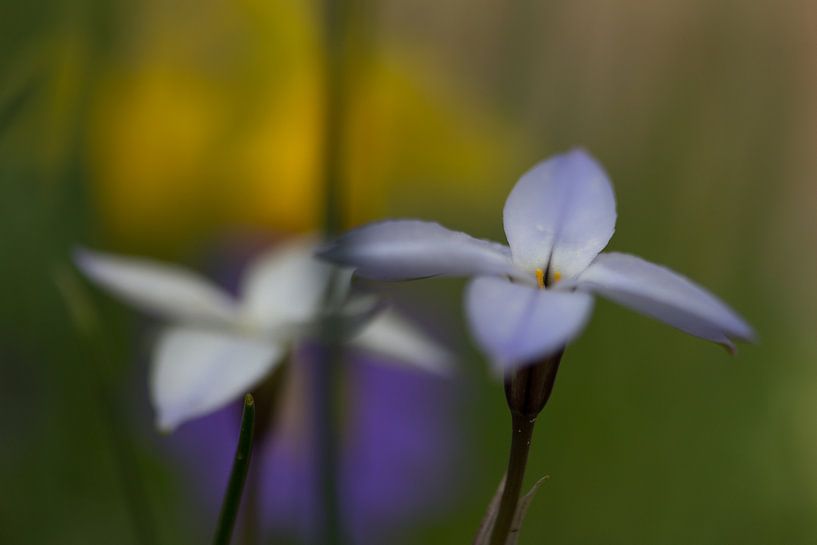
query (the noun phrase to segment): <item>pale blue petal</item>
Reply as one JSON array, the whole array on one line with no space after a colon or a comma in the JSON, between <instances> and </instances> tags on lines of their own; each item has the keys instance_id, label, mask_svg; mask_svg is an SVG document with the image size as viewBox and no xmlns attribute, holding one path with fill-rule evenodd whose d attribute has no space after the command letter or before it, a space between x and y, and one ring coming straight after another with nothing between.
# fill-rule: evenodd
<instances>
[{"instance_id":1,"label":"pale blue petal","mask_svg":"<svg viewBox=\"0 0 817 545\"><path fill-rule=\"evenodd\" d=\"M242 312L247 321L258 325L266 330L274 329L284 324L303 324L314 320L320 311L331 273L331 267L315 258L316 239L310 237L287 242L268 251L252 262L245 273L242 283Z\"/></svg>"},{"instance_id":2,"label":"pale blue petal","mask_svg":"<svg viewBox=\"0 0 817 545\"><path fill-rule=\"evenodd\" d=\"M355 268L358 274L364 277L382 280L405 280L437 276L510 275L520 274L512 262L508 248L499 244L471 237L463 233L451 231L436 223L414 220L395 220L371 224L352 231L342 236L319 252L319 256L334 263Z\"/></svg>"},{"instance_id":3,"label":"pale blue petal","mask_svg":"<svg viewBox=\"0 0 817 545\"><path fill-rule=\"evenodd\" d=\"M691 281L675 272L632 255L617 253L605 253L599 255L590 267L577 279L576 284L580 290L592 291L630 308L657 319L688 333L723 345L734 350L733 340L753 341L755 335L751 327L736 313L716 297Z\"/></svg>"},{"instance_id":4,"label":"pale blue petal","mask_svg":"<svg viewBox=\"0 0 817 545\"><path fill-rule=\"evenodd\" d=\"M156 414L157 427L164 431L171 431L185 421L210 413L241 397L266 376L278 365L285 351L279 346L260 339L198 328L173 327L164 332L156 348L150 379L150 395Z\"/></svg>"},{"instance_id":5,"label":"pale blue petal","mask_svg":"<svg viewBox=\"0 0 817 545\"><path fill-rule=\"evenodd\" d=\"M589 294L578 292L543 290L497 278L483 277L474 280L468 287L466 295L466 313L476 342L491 358L497 371L506 374L558 352L582 331L592 312L593 298Z\"/></svg>"},{"instance_id":6,"label":"pale blue petal","mask_svg":"<svg viewBox=\"0 0 817 545\"><path fill-rule=\"evenodd\" d=\"M149 260L123 256L118 256L85 250L78 250L75 254L75 263L88 278L118 298L142 310L168 318L190 321L234 323L238 314L237 304L231 297L209 281L186 269Z\"/></svg>"},{"instance_id":7,"label":"pale blue petal","mask_svg":"<svg viewBox=\"0 0 817 545\"><path fill-rule=\"evenodd\" d=\"M394 310L389 308L378 314L368 322L356 336L349 340L349 344L384 355L388 361L404 364L417 369L442 374L450 373L456 360L452 353Z\"/></svg>"},{"instance_id":8,"label":"pale blue petal","mask_svg":"<svg viewBox=\"0 0 817 545\"><path fill-rule=\"evenodd\" d=\"M614 232L616 219L615 197L608 177L600 165L584 150L574 150L541 162L522 176L508 197L504 210L505 231L516 263L531 272L538 268L545 270L549 263L551 276L557 273L563 278L568 279L580 274L607 244Z\"/></svg>"}]
</instances>

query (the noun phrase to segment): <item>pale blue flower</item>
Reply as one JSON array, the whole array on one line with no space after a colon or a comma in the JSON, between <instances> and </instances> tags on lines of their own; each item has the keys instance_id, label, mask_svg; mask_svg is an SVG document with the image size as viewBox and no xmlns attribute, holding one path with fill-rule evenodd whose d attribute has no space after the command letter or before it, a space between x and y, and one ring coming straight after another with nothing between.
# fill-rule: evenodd
<instances>
[{"instance_id":1,"label":"pale blue flower","mask_svg":"<svg viewBox=\"0 0 817 545\"><path fill-rule=\"evenodd\" d=\"M404 280L441 276L475 276L466 291L466 313L477 343L490 355L497 371L504 374L558 352L581 332L591 315L595 293L687 332L734 350L733 340L751 341L755 336L750 326L718 298L679 274L634 256L615 252L601 253L615 230L616 204L612 186L603 168L586 152L579 149L545 160L523 175L511 192L504 206L504 226L509 246L477 239L445 228L439 224L415 220L399 220L374 223L349 232L322 250L320 256L337 264L354 267L360 276L382 280Z\"/></svg>"},{"instance_id":2,"label":"pale blue flower","mask_svg":"<svg viewBox=\"0 0 817 545\"><path fill-rule=\"evenodd\" d=\"M161 430L170 431L186 421L212 412L239 398L273 372L300 342L314 336L324 313L323 301L331 275L329 266L314 259L314 241L304 239L285 244L262 255L249 265L242 278L239 297L235 298L207 280L185 269L148 260L80 250L75 261L86 276L115 296L168 322L156 343L150 375L150 397L156 411L156 423ZM356 325L347 344L388 356L388 360L435 372L449 370L453 359L449 352L390 308L359 324L361 314L369 317L371 298L347 297L349 275L341 275L342 286L335 310Z\"/></svg>"}]
</instances>

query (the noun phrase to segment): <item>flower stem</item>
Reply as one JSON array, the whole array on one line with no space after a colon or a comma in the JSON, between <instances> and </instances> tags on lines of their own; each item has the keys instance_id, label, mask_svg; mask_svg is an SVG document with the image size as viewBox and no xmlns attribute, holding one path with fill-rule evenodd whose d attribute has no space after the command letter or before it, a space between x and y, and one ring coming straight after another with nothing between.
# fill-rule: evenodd
<instances>
[{"instance_id":1,"label":"flower stem","mask_svg":"<svg viewBox=\"0 0 817 545\"><path fill-rule=\"evenodd\" d=\"M506 380L505 387L506 398L511 415L512 430L511 447L505 485L500 502L497 518L491 536L490 545L506 545L517 510L536 418L550 398L563 353L559 352L517 371Z\"/></svg>"},{"instance_id":2,"label":"flower stem","mask_svg":"<svg viewBox=\"0 0 817 545\"><path fill-rule=\"evenodd\" d=\"M336 236L343 227L343 202L342 181L344 146L344 125L348 95L348 82L345 76L347 65L346 40L351 12L348 0L324 0L324 20L325 84L323 160L324 206L324 233L327 237Z\"/></svg>"},{"instance_id":3,"label":"flower stem","mask_svg":"<svg viewBox=\"0 0 817 545\"><path fill-rule=\"evenodd\" d=\"M254 389L251 394L254 400L255 412L254 451L263 453L269 439L275 432L283 389L288 378L290 363L286 360L265 380ZM243 504L243 545L256 545L261 542L260 513L260 508L264 470L264 457L257 454L249 470Z\"/></svg>"},{"instance_id":4,"label":"flower stem","mask_svg":"<svg viewBox=\"0 0 817 545\"><path fill-rule=\"evenodd\" d=\"M527 463L535 420L515 413L512 417L512 431L511 448L507 472L507 477L490 543L492 545L504 545L509 535L518 504Z\"/></svg>"},{"instance_id":5,"label":"flower stem","mask_svg":"<svg viewBox=\"0 0 817 545\"><path fill-rule=\"evenodd\" d=\"M253 397L247 393L245 397L240 432L235 457L223 503L218 525L213 540L213 545L229 545L235 524L249 467L252 450L255 418L255 405Z\"/></svg>"},{"instance_id":6,"label":"flower stem","mask_svg":"<svg viewBox=\"0 0 817 545\"><path fill-rule=\"evenodd\" d=\"M320 518L315 526L319 536L316 542L325 545L334 545L343 543L345 534L340 513L338 482L339 436L337 418L339 377L342 355L337 342L330 333L325 339L322 348L322 357L313 368L314 421L313 426L315 437L314 449L317 478L321 494L321 504ZM332 330L331 325L326 325L327 329Z\"/></svg>"},{"instance_id":7,"label":"flower stem","mask_svg":"<svg viewBox=\"0 0 817 545\"><path fill-rule=\"evenodd\" d=\"M352 70L351 51L352 36L356 17L361 11L361 0L323 0L324 26L324 80L325 84L323 162L324 199L323 203L324 235L327 239L336 235L342 230L344 223L343 160L346 149L345 139ZM315 461L320 491L322 520L316 521L318 532L317 544L332 545L343 543L345 534L339 509L338 468L339 435L337 419L338 393L343 355L338 333L340 325L337 318L328 317L322 327L322 358L313 369L312 394L316 457ZM326 301L332 297L332 287L336 284L333 272L326 295Z\"/></svg>"}]
</instances>

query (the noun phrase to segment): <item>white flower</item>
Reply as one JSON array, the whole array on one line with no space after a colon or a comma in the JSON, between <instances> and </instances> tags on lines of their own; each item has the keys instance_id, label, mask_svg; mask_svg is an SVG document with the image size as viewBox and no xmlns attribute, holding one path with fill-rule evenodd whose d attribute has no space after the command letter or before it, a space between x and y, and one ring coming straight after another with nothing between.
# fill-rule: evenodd
<instances>
[{"instance_id":1,"label":"white flower","mask_svg":"<svg viewBox=\"0 0 817 545\"><path fill-rule=\"evenodd\" d=\"M273 250L254 261L243 275L239 299L235 299L211 283L187 270L146 260L115 256L84 250L77 251L76 264L88 277L114 295L143 310L169 321L155 348L150 379L150 396L156 411L157 427L169 432L185 421L214 411L243 395L275 369L289 352L292 345L315 331L322 312L321 306L331 273L330 266L313 259L314 246L311 242L299 241ZM448 352L422 334L394 311L387 309L363 325L348 341L350 345L378 352L392 359L436 372L449 370L452 359ZM343 308L370 306L359 297L346 303Z\"/></svg>"},{"instance_id":2,"label":"white flower","mask_svg":"<svg viewBox=\"0 0 817 545\"><path fill-rule=\"evenodd\" d=\"M750 326L721 301L683 276L634 256L615 252L600 253L613 235L616 218L616 204L610 181L600 165L584 150L576 150L544 160L522 176L510 194L504 207L504 225L509 247L448 230L439 224L414 220L387 221L371 224L347 233L321 251L321 256L334 263L354 267L361 276L383 280L402 280L440 276L476 276L467 289L466 313L478 344L490 355L498 372L506 373L559 351L582 331L592 312L594 294L598 294L699 337L719 343L734 351L733 340L753 340L754 334Z\"/></svg>"}]
</instances>

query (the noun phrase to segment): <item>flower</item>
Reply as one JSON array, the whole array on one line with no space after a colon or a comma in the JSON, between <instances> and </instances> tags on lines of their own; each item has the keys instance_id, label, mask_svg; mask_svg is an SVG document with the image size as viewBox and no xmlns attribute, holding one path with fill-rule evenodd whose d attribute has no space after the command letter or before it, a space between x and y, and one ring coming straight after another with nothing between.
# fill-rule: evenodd
<instances>
[{"instance_id":1,"label":"flower","mask_svg":"<svg viewBox=\"0 0 817 545\"><path fill-rule=\"evenodd\" d=\"M340 513L347 543L362 545L402 542L424 524L444 521L461 495L461 486L473 468L464 460L468 448L461 434L465 407L461 385L440 375L414 372L409 368L389 364L388 357L365 350L350 350L345 362L340 393L345 402L340 414L337 464ZM254 477L258 487L259 543L314 543L317 524L321 519L320 478L316 470L316 430L310 424L309 392L313 374L321 370L321 350L307 341L296 349L296 364L287 371L272 431L265 442L255 444L253 454ZM178 463L190 493L200 507L192 515L210 520L220 509L225 480L233 460L240 419L240 401L186 425L171 436L156 439Z\"/></svg>"},{"instance_id":2,"label":"flower","mask_svg":"<svg viewBox=\"0 0 817 545\"><path fill-rule=\"evenodd\" d=\"M332 268L313 259L314 244L301 240L267 252L249 265L241 281L240 297L236 299L199 276L183 269L146 260L115 256L84 250L77 251L76 264L87 276L115 296L143 310L169 320L155 347L150 379L150 396L156 411L157 426L164 431L171 431L187 420L207 414L238 398L277 368L296 344L313 333L322 315L322 303L331 275ZM452 364L450 354L418 331L394 311L387 309L354 331L348 341L350 345L379 352L406 363L432 371L444 371ZM347 298L350 276L346 274L342 292L344 301L336 304L348 324L368 315L372 307L367 299L359 297Z\"/></svg>"},{"instance_id":3,"label":"flower","mask_svg":"<svg viewBox=\"0 0 817 545\"><path fill-rule=\"evenodd\" d=\"M504 209L504 225L509 247L449 230L436 223L414 220L385 221L368 225L347 233L321 250L320 255L329 262L354 267L359 275L378 280L403 280L440 276L475 276L466 290L466 313L477 343L489 354L497 371L504 374L554 354L579 335L591 315L595 293L689 333L720 344L734 352L734 340L753 341L753 329L723 302L686 278L666 268L631 255L616 252L602 253L615 229L616 205L611 183L601 166L585 150L576 149L541 162L522 176L508 196Z\"/></svg>"}]
</instances>

